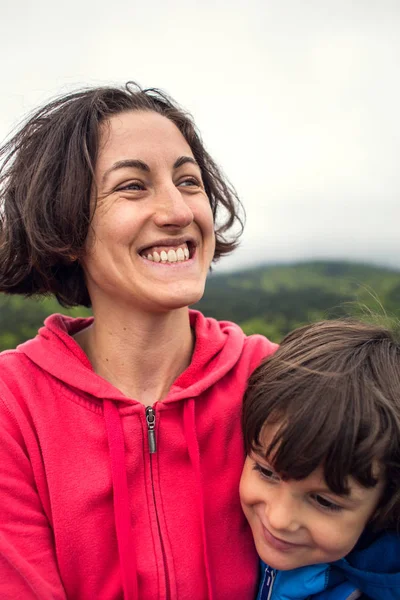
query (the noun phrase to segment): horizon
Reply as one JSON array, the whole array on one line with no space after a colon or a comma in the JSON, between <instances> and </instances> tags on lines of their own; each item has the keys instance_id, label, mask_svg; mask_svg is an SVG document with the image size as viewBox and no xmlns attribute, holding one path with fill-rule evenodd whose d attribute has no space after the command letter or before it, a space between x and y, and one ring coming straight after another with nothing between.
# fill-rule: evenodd
<instances>
[{"instance_id":1,"label":"horizon","mask_svg":"<svg viewBox=\"0 0 400 600\"><path fill-rule=\"evenodd\" d=\"M398 266L390 265L372 261L343 258L309 258L305 257L300 259L270 261L245 265L241 266L236 269L228 268L226 269L216 268L220 266L220 262L212 265L212 271L210 271L209 276L213 276L233 274L240 274L241 272L273 267L278 267L302 265L308 265L324 263L335 264L340 264L365 267L388 271L400 274L400 265ZM220 260L224 261L224 257Z\"/></svg>"},{"instance_id":2,"label":"horizon","mask_svg":"<svg viewBox=\"0 0 400 600\"><path fill-rule=\"evenodd\" d=\"M207 149L236 188L248 215L241 247L222 262L222 270L236 270L259 261L288 261L312 256L321 259L343 256L350 260L371 261L400 267L399 203L400 177L400 143L398 58L400 54L400 2L393 0L350 2L346 0L304 0L231 2L204 3L198 7L179 0L141 4L117 0L110 11L105 1L69 2L67 10L46 0L34 5L26 0L8 6L0 24L0 48L4 57L2 75L3 93L0 98L0 139L4 138L27 113L53 97L81 87L120 84L133 79L144 87L160 87L193 115Z\"/></svg>"}]
</instances>

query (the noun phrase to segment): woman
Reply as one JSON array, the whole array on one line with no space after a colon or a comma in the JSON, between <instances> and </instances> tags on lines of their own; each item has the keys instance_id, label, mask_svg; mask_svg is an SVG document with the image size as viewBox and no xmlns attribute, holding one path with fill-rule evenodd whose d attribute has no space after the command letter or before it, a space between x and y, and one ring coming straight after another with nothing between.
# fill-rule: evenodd
<instances>
[{"instance_id":1,"label":"woman","mask_svg":"<svg viewBox=\"0 0 400 600\"><path fill-rule=\"evenodd\" d=\"M201 298L210 263L233 249L236 241L225 237L238 218L236 196L206 151L189 116L158 90L142 90L128 85L125 89L103 88L78 91L42 107L3 149L0 267L0 290L7 293L54 294L63 306L92 306L94 319L74 319L56 315L50 316L36 338L0 356L1 477L0 482L0 598L79 599L250 599L255 595L257 560L249 531L240 510L238 487L243 458L239 412L247 376L275 347L259 335L247 339L236 325L207 319L187 307Z\"/></svg>"}]
</instances>

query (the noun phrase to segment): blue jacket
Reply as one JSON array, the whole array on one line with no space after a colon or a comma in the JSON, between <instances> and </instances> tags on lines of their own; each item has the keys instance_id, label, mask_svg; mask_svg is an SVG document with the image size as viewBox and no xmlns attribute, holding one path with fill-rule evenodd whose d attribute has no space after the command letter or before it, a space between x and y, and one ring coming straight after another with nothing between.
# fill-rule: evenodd
<instances>
[{"instance_id":1,"label":"blue jacket","mask_svg":"<svg viewBox=\"0 0 400 600\"><path fill-rule=\"evenodd\" d=\"M354 549L344 558L329 564L321 564L308 566L288 571L275 571L262 562L262 577L257 600L341 600L352 600L357 598L375 600L400 600L400 537L392 532L379 535L364 532Z\"/></svg>"}]
</instances>

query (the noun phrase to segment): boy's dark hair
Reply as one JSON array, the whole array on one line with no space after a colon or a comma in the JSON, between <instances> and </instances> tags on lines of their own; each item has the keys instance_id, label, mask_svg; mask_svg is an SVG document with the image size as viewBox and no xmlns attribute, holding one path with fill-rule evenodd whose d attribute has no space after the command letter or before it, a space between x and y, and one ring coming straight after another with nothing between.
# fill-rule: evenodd
<instances>
[{"instance_id":1,"label":"boy's dark hair","mask_svg":"<svg viewBox=\"0 0 400 600\"><path fill-rule=\"evenodd\" d=\"M241 205L235 191L207 152L191 117L163 92L156 89L143 89L130 82L124 87L105 87L80 90L60 97L38 110L14 137L0 149L2 164L0 171L0 291L9 293L36 294L54 294L63 306L91 306L80 261L93 212L90 200L94 183L94 171L99 145L99 126L112 116L127 111L154 111L171 120L178 128L188 143L200 167L206 192L212 208L216 230L216 246L214 260L236 248L243 226L240 215ZM239 225L229 237L227 235L234 225Z\"/></svg>"},{"instance_id":2,"label":"boy's dark hair","mask_svg":"<svg viewBox=\"0 0 400 600\"><path fill-rule=\"evenodd\" d=\"M272 459L274 468L282 478L299 480L308 477L318 466L323 465L325 481L335 494L348 493L348 477L352 477L365 487L374 487L381 477L386 484L376 512L371 521L375 529L397 529L400 525L400 346L392 332L385 328L351 320L321 322L300 328L286 336L277 352L258 367L250 378L244 401L242 420L246 453L254 451ZM263 428L266 423L278 425L278 429L268 448L263 448Z\"/></svg>"}]
</instances>

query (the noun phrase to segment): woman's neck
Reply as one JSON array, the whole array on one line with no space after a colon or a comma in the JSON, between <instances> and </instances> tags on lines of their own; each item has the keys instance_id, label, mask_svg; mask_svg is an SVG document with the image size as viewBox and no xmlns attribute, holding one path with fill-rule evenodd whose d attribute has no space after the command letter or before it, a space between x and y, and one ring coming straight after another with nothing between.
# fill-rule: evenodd
<instances>
[{"instance_id":1,"label":"woman's neck","mask_svg":"<svg viewBox=\"0 0 400 600\"><path fill-rule=\"evenodd\" d=\"M108 311L106 315L93 313L95 317L93 325L78 333L75 338L89 358L95 372L112 384L128 397L133 398L147 406L165 397L174 381L187 367L190 363L194 345L194 339L190 326L187 307L156 315L144 313L131 313L121 316L118 312Z\"/></svg>"}]
</instances>

